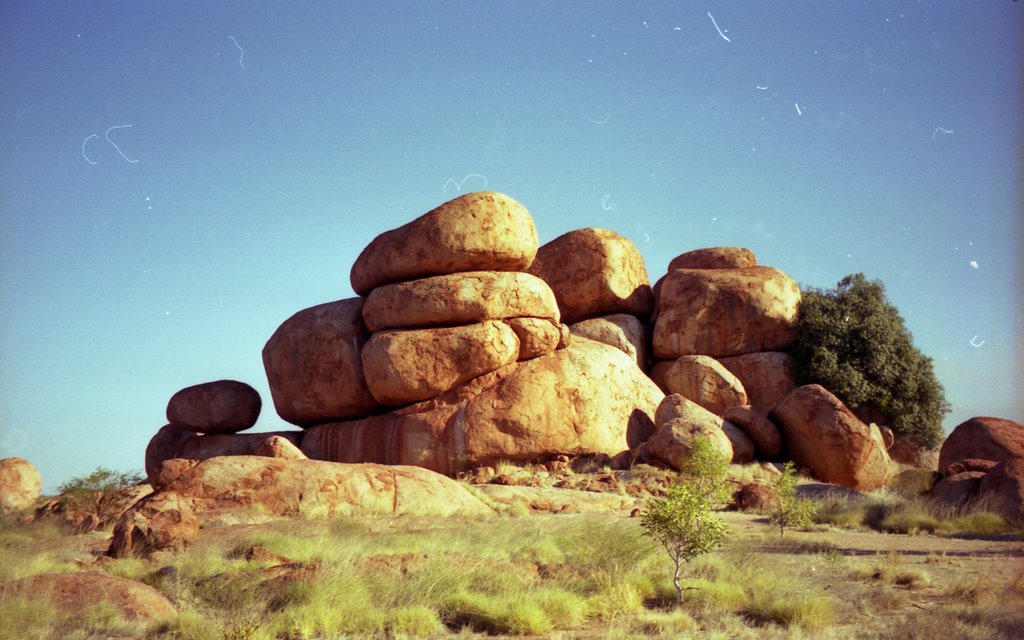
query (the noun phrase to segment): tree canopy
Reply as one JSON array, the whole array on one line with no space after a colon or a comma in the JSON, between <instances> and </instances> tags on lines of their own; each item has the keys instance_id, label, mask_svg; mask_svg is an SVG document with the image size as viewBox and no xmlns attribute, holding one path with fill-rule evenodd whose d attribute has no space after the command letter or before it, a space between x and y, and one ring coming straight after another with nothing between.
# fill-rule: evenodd
<instances>
[{"instance_id":1,"label":"tree canopy","mask_svg":"<svg viewBox=\"0 0 1024 640\"><path fill-rule=\"evenodd\" d=\"M852 409L870 407L885 416L887 426L921 446L935 448L942 440L942 418L950 409L941 386L934 373L931 360L917 349L897 309L887 300L883 284L860 273L846 276L832 289L803 288L797 340L791 352L795 374L799 384L821 384Z\"/></svg>"}]
</instances>

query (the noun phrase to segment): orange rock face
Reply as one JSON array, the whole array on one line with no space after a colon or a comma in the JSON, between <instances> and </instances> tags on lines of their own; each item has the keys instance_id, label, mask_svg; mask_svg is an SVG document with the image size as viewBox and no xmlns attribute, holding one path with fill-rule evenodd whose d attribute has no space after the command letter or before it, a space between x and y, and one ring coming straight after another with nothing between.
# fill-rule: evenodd
<instances>
[{"instance_id":1,"label":"orange rock face","mask_svg":"<svg viewBox=\"0 0 1024 640\"><path fill-rule=\"evenodd\" d=\"M262 405L261 399L257 391L249 385L242 382L231 380L222 380L190 386L177 392L171 397L167 407L168 422L176 428L183 430L209 434L224 433L235 433L252 427L258 418Z\"/></svg>"},{"instance_id":2,"label":"orange rock face","mask_svg":"<svg viewBox=\"0 0 1024 640\"><path fill-rule=\"evenodd\" d=\"M12 457L0 459L0 512L18 510L30 508L39 497L41 492L42 484L40 475L34 465L22 458Z\"/></svg>"},{"instance_id":3,"label":"orange rock face","mask_svg":"<svg viewBox=\"0 0 1024 640\"><path fill-rule=\"evenodd\" d=\"M351 270L351 286L359 295L366 295L379 286L430 276L472 271L525 271L533 261L538 247L536 228L528 211L519 203L504 194L493 192L474 192L454 199L402 226L377 236L359 255Z\"/></svg>"},{"instance_id":4,"label":"orange rock face","mask_svg":"<svg viewBox=\"0 0 1024 640\"><path fill-rule=\"evenodd\" d=\"M437 276L378 287L371 292L363 305L362 314L366 327L372 332L398 328L422 328L471 324L488 320L518 317L531 317L559 321L559 310L553 293L547 283L533 275L521 272L478 271Z\"/></svg>"},{"instance_id":5,"label":"orange rock face","mask_svg":"<svg viewBox=\"0 0 1024 640\"><path fill-rule=\"evenodd\" d=\"M431 398L470 379L517 361L520 348L519 340L512 328L500 321L492 320L465 326L430 329L386 331L374 334L362 350L363 369L367 385L374 398L383 405L400 406Z\"/></svg>"},{"instance_id":6,"label":"orange rock face","mask_svg":"<svg viewBox=\"0 0 1024 640\"><path fill-rule=\"evenodd\" d=\"M1008 420L989 417L974 417L956 426L940 447L938 470L944 473L949 466L958 460L972 458L1001 462L1016 459L1024 459L1024 425Z\"/></svg>"},{"instance_id":7,"label":"orange rock face","mask_svg":"<svg viewBox=\"0 0 1024 640\"><path fill-rule=\"evenodd\" d=\"M615 455L642 442L651 434L653 413L663 394L636 366L630 358L617 349L582 338L574 338L569 347L474 378L437 397L384 414L353 421L321 425L305 432L302 449L310 458L350 462L370 462L417 465L448 475L470 468L505 460L544 460L554 455L601 453Z\"/></svg>"},{"instance_id":8,"label":"orange rock face","mask_svg":"<svg viewBox=\"0 0 1024 640\"><path fill-rule=\"evenodd\" d=\"M806 385L796 389L777 405L770 416L783 432L789 451L797 465L807 467L817 477L823 481L848 487L860 491L869 491L884 486L889 473L890 461L879 430L864 424L836 397L819 385Z\"/></svg>"},{"instance_id":9,"label":"orange rock face","mask_svg":"<svg viewBox=\"0 0 1024 640\"><path fill-rule=\"evenodd\" d=\"M766 416L776 404L797 387L788 354L782 352L772 351L747 354L719 359L720 363L740 380L748 396L750 405Z\"/></svg>"},{"instance_id":10,"label":"orange rock face","mask_svg":"<svg viewBox=\"0 0 1024 640\"><path fill-rule=\"evenodd\" d=\"M762 413L750 406L736 406L727 410L723 416L726 421L731 423L742 429L753 442L757 451L764 456L773 457L779 454L782 448L781 436L777 427Z\"/></svg>"},{"instance_id":11,"label":"orange rock face","mask_svg":"<svg viewBox=\"0 0 1024 640\"><path fill-rule=\"evenodd\" d=\"M170 425L166 425L158 431L150 441L145 452L145 470L151 485L157 487L156 474L165 460L182 459L197 461L219 456L238 455L255 455L269 437L276 436L289 441L297 447L304 432L298 431L283 431L266 433L225 434L201 435L177 429Z\"/></svg>"},{"instance_id":12,"label":"orange rock face","mask_svg":"<svg viewBox=\"0 0 1024 640\"><path fill-rule=\"evenodd\" d=\"M571 324L586 319L618 313L631 314L646 320L653 308L653 296L647 271L640 253L630 240L612 231L594 228L585 228L569 232L540 247L529 271L546 281L554 292L562 315L562 321Z\"/></svg>"},{"instance_id":13,"label":"orange rock face","mask_svg":"<svg viewBox=\"0 0 1024 640\"><path fill-rule=\"evenodd\" d=\"M678 394L669 394L663 398L656 409L655 418L656 430L648 442L651 452L663 461L678 470L689 456L690 442L696 437L707 437L715 448L731 462L734 454L732 442L722 429L723 421L721 417L714 414L697 404Z\"/></svg>"},{"instance_id":14,"label":"orange rock face","mask_svg":"<svg viewBox=\"0 0 1024 640\"><path fill-rule=\"evenodd\" d=\"M571 326L570 330L573 334L612 346L621 350L635 360L640 368L646 368L647 360L647 332L642 322L635 316L627 314L614 314L578 322Z\"/></svg>"},{"instance_id":15,"label":"orange rock face","mask_svg":"<svg viewBox=\"0 0 1024 640\"><path fill-rule=\"evenodd\" d=\"M362 300L357 297L310 307L296 313L278 328L263 349L263 360L275 408L282 419L299 426L369 414L379 407L369 390L363 376L361 351L369 336L361 317Z\"/></svg>"},{"instance_id":16,"label":"orange rock face","mask_svg":"<svg viewBox=\"0 0 1024 640\"><path fill-rule=\"evenodd\" d=\"M740 269L707 270L691 269L671 271L665 278L660 290L658 315L653 334L654 357L663 360L675 359L683 355L708 355L716 358L786 348L794 341L800 293L796 283L781 271L767 267L749 267Z\"/></svg>"},{"instance_id":17,"label":"orange rock face","mask_svg":"<svg viewBox=\"0 0 1024 640\"><path fill-rule=\"evenodd\" d=\"M757 266L756 255L748 249L739 247L716 247L714 248L703 248L687 252L672 259L669 264L667 270L669 272L679 269L730 269Z\"/></svg>"},{"instance_id":18,"label":"orange rock face","mask_svg":"<svg viewBox=\"0 0 1024 640\"><path fill-rule=\"evenodd\" d=\"M85 616L99 605L115 611L119 620L144 622L169 620L177 614L175 607L162 593L143 583L115 576L99 571L34 575L11 584L16 593L21 593L29 600L50 602L61 616L80 618Z\"/></svg>"},{"instance_id":19,"label":"orange rock face","mask_svg":"<svg viewBox=\"0 0 1024 640\"><path fill-rule=\"evenodd\" d=\"M747 404L747 395L741 382L715 359L707 356L681 356L664 371L664 384L668 393L679 394L721 417L728 408Z\"/></svg>"}]
</instances>

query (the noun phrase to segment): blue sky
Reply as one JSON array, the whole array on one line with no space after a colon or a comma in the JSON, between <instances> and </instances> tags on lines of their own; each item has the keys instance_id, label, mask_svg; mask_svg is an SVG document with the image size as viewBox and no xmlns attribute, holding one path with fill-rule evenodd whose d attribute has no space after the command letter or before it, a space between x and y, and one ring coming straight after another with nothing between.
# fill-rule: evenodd
<instances>
[{"instance_id":1,"label":"blue sky","mask_svg":"<svg viewBox=\"0 0 1024 640\"><path fill-rule=\"evenodd\" d=\"M532 211L543 243L574 227L603 226L635 240L654 280L678 253L705 246L744 246L804 284L824 287L855 271L883 281L922 351L931 357L953 407L946 429L975 414L1024 420L1020 388L1023 349L1021 123L1024 4L1006 1L832 2L809 1L727 2L60 2L7 0L0 9L0 454L29 458L41 469L46 490L100 465L123 470L140 468L147 439L163 424L167 399L181 387L226 377L247 381L264 395L260 429L278 428L259 354L276 327L298 309L353 295L347 279L352 261L372 238L465 191L491 189L508 193Z\"/></svg>"}]
</instances>

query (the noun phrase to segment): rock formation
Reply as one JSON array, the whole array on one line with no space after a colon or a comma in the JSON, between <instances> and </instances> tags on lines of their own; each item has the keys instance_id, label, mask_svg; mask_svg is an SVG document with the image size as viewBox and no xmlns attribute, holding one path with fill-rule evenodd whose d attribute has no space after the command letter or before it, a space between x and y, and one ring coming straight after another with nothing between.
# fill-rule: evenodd
<instances>
[{"instance_id":1,"label":"rock formation","mask_svg":"<svg viewBox=\"0 0 1024 640\"><path fill-rule=\"evenodd\" d=\"M0 459L0 512L21 510L31 508L40 495L42 484L40 475L34 465L25 459L14 457Z\"/></svg>"},{"instance_id":2,"label":"rock formation","mask_svg":"<svg viewBox=\"0 0 1024 640\"><path fill-rule=\"evenodd\" d=\"M235 433L252 427L258 418L262 405L261 399L257 391L247 384L231 380L221 380L196 385L180 390L171 397L166 411L169 424L179 430L210 434Z\"/></svg>"},{"instance_id":3,"label":"rock formation","mask_svg":"<svg viewBox=\"0 0 1024 640\"><path fill-rule=\"evenodd\" d=\"M28 577L11 583L10 590L27 600L50 603L60 617L83 618L92 613L99 607L116 615L117 619L132 622L168 622L177 615L177 610L170 600L156 589L143 583L111 575L101 571L87 571L72 573L41 574Z\"/></svg>"}]
</instances>

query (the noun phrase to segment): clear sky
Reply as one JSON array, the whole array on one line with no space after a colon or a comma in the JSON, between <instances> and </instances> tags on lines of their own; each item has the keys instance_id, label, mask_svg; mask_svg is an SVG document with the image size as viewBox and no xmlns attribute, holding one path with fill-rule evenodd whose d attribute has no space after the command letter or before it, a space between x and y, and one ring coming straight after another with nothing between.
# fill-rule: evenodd
<instances>
[{"instance_id":1,"label":"clear sky","mask_svg":"<svg viewBox=\"0 0 1024 640\"><path fill-rule=\"evenodd\" d=\"M946 429L975 414L1024 420L1020 390L1024 347L1021 124L1024 3L1009 0L875 1L430 1L219 2L3 0L0 17L0 457L23 456L39 466L46 490L98 466L138 470L148 438L163 424L168 397L185 386L228 377L253 384L265 399L259 430L279 428L262 367L261 348L279 324L301 308L354 295L347 280L352 261L372 238L467 190L499 190L521 201L534 215L542 242L584 225L610 228L636 241L653 282L679 253L707 246L746 246L802 284L824 287L855 271L883 281L923 353L930 355L953 408Z\"/></svg>"}]
</instances>

